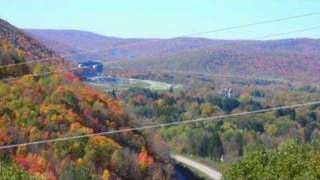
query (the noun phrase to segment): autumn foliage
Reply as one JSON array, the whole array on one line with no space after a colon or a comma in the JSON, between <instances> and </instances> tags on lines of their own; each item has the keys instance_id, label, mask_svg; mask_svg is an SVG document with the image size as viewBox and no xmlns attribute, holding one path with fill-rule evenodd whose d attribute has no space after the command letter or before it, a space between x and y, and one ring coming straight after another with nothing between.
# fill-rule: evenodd
<instances>
[{"instance_id":1,"label":"autumn foliage","mask_svg":"<svg viewBox=\"0 0 320 180\"><path fill-rule=\"evenodd\" d=\"M148 168L154 161L152 156L149 155L145 147L144 146L139 154L139 163L142 170L144 170Z\"/></svg>"},{"instance_id":2,"label":"autumn foliage","mask_svg":"<svg viewBox=\"0 0 320 180\"><path fill-rule=\"evenodd\" d=\"M84 85L75 75L68 73L61 73L38 77L27 75L14 81L0 82L0 146L75 136L111 131L117 129L130 128L132 124L130 119L117 103L105 93ZM145 135L140 132L126 132L107 136L103 135L74 139L66 141L53 142L0 150L0 163L4 159L22 169L21 172L27 171L29 175L42 179L54 180L61 179L112 179L117 178L126 179L130 177L132 179L151 178L155 173L164 179L169 178L173 173L167 171L171 165L169 161L161 160L147 141ZM38 65L34 67L26 67L30 71L45 71L47 66ZM15 75L9 74L5 71L0 71L0 79ZM21 52L12 50L13 54L20 56ZM0 65L3 62L0 55Z\"/></svg>"}]
</instances>

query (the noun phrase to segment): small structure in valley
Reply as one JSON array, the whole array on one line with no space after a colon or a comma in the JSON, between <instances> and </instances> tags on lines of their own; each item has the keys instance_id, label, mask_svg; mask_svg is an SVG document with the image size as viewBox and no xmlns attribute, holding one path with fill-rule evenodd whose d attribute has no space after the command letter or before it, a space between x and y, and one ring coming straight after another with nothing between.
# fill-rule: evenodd
<instances>
[{"instance_id":1,"label":"small structure in valley","mask_svg":"<svg viewBox=\"0 0 320 180\"><path fill-rule=\"evenodd\" d=\"M104 71L104 68L102 63L93 61L86 61L88 62L84 62L78 63L78 67L82 69L82 75L80 75L84 78L92 77L93 76L102 75Z\"/></svg>"}]
</instances>

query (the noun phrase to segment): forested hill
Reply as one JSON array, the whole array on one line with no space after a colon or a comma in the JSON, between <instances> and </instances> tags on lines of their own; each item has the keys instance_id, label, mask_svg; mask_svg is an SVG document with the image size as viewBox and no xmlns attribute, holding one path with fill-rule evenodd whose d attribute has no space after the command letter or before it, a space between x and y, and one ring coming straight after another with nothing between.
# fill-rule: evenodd
<instances>
[{"instance_id":1,"label":"forested hill","mask_svg":"<svg viewBox=\"0 0 320 180\"><path fill-rule=\"evenodd\" d=\"M76 76L69 72L39 76L32 76L26 74L38 72L46 72L56 69L56 66L43 63L35 65L12 66L0 69L0 78L15 76L24 76L16 80L0 82L0 147L17 144L96 133L139 126L139 122L134 122L121 108L118 103L103 92L91 88L82 83ZM56 142L0 149L0 179L39 179L43 180L74 179L83 180L92 179L170 179L173 174L173 167L166 146L157 134L144 132L127 132L106 136L102 135ZM43 54L51 54L49 50L4 21L1 21L1 29L0 64L19 63L26 59L25 53L32 57L39 57Z\"/></svg>"},{"instance_id":2,"label":"forested hill","mask_svg":"<svg viewBox=\"0 0 320 180\"><path fill-rule=\"evenodd\" d=\"M119 62L119 67L130 69L141 69L168 70L187 72L207 73L214 74L220 74L236 76L244 76L266 78L297 79L308 81L315 80L320 81L320 40L310 39L288 39L286 40L264 41L227 41L225 45L221 46L213 46L209 48L188 51L181 53L174 53L167 55L163 55L156 57L146 57L136 61L129 61Z\"/></svg>"},{"instance_id":3,"label":"forested hill","mask_svg":"<svg viewBox=\"0 0 320 180\"><path fill-rule=\"evenodd\" d=\"M4 40L7 41L18 49L23 51L25 56L26 60L35 60L39 59L50 58L54 59L55 58L59 59L59 56L51 50L37 40L28 35L23 31L15 27L6 21L1 19L0 20L0 40Z\"/></svg>"}]
</instances>

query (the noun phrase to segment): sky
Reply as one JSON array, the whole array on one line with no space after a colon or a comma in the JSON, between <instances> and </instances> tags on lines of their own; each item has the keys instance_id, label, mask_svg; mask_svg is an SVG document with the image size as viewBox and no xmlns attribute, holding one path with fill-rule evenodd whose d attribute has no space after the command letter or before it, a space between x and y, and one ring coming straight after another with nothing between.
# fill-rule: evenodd
<instances>
[{"instance_id":1,"label":"sky","mask_svg":"<svg viewBox=\"0 0 320 180\"><path fill-rule=\"evenodd\" d=\"M320 0L9 0L0 0L1 4L0 9L0 18L8 21L12 24L21 28L44 29L69 29L89 31L104 35L120 37L161 38L170 38L198 32L208 31L221 28L267 20L280 18L308 13L320 12ZM307 17L281 22L250 27L228 31L213 33L200 36L201 37L220 39L252 39L265 35L293 31L304 28L312 27L320 25L320 15ZM320 38L320 28L314 30L276 37L271 39L306 37L313 38Z\"/></svg>"}]
</instances>

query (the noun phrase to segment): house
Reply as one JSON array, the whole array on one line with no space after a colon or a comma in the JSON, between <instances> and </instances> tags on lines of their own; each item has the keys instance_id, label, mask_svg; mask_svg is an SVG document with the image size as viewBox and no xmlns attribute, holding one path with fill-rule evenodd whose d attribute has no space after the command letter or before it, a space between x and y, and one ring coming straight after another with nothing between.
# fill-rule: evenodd
<instances>
[{"instance_id":1,"label":"house","mask_svg":"<svg viewBox=\"0 0 320 180\"><path fill-rule=\"evenodd\" d=\"M223 88L225 89L221 90L218 92L220 96L226 97L229 98L233 96L234 94L233 89L231 88Z\"/></svg>"}]
</instances>

